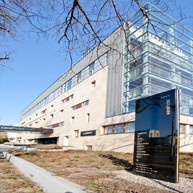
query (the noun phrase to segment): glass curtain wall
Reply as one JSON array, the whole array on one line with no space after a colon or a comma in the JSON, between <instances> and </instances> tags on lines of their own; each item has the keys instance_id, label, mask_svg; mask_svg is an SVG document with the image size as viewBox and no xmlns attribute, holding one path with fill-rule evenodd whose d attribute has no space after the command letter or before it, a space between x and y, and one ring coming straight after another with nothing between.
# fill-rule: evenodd
<instances>
[{"instance_id":1,"label":"glass curtain wall","mask_svg":"<svg viewBox=\"0 0 193 193\"><path fill-rule=\"evenodd\" d=\"M135 100L140 98L176 88L180 89L180 94L181 106L180 108L181 114L189 115L193 115L193 32L186 28L181 24L172 19L172 18L160 10L147 3L146 8L149 19L145 18L139 10L128 22L126 31L127 37L124 58L125 56L124 73L124 92L123 113L134 111L135 107Z\"/></svg>"}]
</instances>

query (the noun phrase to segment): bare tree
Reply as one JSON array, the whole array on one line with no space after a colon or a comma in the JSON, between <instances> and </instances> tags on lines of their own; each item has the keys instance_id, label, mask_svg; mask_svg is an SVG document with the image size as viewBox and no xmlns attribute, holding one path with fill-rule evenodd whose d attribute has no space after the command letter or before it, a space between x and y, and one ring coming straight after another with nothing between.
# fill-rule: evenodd
<instances>
[{"instance_id":1,"label":"bare tree","mask_svg":"<svg viewBox=\"0 0 193 193\"><path fill-rule=\"evenodd\" d=\"M41 30L42 29L38 28L40 25L36 25L31 21L35 18L41 19L42 15L38 12L36 11L39 9L34 9L35 6L39 4L39 1L34 0L0 0L0 64L1 66L5 66L4 62L10 59L11 51L10 49L6 50L6 42L11 40L17 40L17 36L23 23L27 21L33 28L39 29L40 32Z\"/></svg>"},{"instance_id":2,"label":"bare tree","mask_svg":"<svg viewBox=\"0 0 193 193\"><path fill-rule=\"evenodd\" d=\"M107 49L114 49L110 46L105 44L103 40L113 31L119 27L121 27L126 39L126 22L128 18L132 16L136 10L140 9L144 17L146 17L149 21L151 23L148 15L145 8L145 1L135 0L127 0L123 1L107 0L96 1L96 0L91 1L87 0L73 0L69 1L57 1L57 5L55 1L50 1L49 7L50 6L49 10L52 10L52 16L48 18L54 23L41 28L46 35L50 33L58 38L58 43L61 43L65 49L66 53L69 53L71 60L74 52L80 54L80 55L93 48L99 45L104 46L109 48ZM161 4L160 0L153 0L154 4ZM167 4L163 4L166 8ZM47 15L45 18L48 19ZM161 1L164 2L164 0Z\"/></svg>"},{"instance_id":3,"label":"bare tree","mask_svg":"<svg viewBox=\"0 0 193 193\"><path fill-rule=\"evenodd\" d=\"M74 54L82 54L98 45L102 45L112 49L109 45L105 45L104 40L112 31L121 26L121 28L126 36L125 30L126 26L126 22L136 10L140 10L144 17L148 19L150 26L151 24L151 20L148 15L145 8L146 0L73 0L66 1L64 0L0 0L0 35L1 39L11 38L15 39L17 30L22 22L27 21L32 26L31 30L35 32L39 35L45 35L57 38L58 43L63 44L63 47L72 60ZM160 6L166 10L169 4L175 0L165 1L167 0L150 0L152 3ZM9 54L3 50L3 45L0 45L2 50L0 50L0 61L7 60L9 59Z\"/></svg>"}]
</instances>

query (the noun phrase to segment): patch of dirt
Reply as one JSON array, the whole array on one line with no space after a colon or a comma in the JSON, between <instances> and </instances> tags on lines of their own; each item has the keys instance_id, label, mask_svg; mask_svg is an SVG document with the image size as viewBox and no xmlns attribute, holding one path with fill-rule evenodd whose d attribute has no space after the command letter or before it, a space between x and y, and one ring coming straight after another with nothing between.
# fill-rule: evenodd
<instances>
[{"instance_id":1,"label":"patch of dirt","mask_svg":"<svg viewBox=\"0 0 193 193\"><path fill-rule=\"evenodd\" d=\"M43 193L43 190L33 182L31 181L26 177L21 174L12 164L3 157L0 156L0 192L3 193L14 193L12 192L19 193Z\"/></svg>"}]
</instances>

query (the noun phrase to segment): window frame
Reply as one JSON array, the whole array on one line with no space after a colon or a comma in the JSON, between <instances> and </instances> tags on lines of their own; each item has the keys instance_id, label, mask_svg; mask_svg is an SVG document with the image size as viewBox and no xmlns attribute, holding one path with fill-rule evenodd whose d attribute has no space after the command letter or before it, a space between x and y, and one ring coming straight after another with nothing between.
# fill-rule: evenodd
<instances>
[{"instance_id":1,"label":"window frame","mask_svg":"<svg viewBox=\"0 0 193 193\"><path fill-rule=\"evenodd\" d=\"M89 74L90 76L94 74L95 64L95 62L91 62L93 63L89 64Z\"/></svg>"},{"instance_id":2,"label":"window frame","mask_svg":"<svg viewBox=\"0 0 193 193\"><path fill-rule=\"evenodd\" d=\"M74 138L79 138L80 137L80 133L78 129L76 130L74 130Z\"/></svg>"}]
</instances>

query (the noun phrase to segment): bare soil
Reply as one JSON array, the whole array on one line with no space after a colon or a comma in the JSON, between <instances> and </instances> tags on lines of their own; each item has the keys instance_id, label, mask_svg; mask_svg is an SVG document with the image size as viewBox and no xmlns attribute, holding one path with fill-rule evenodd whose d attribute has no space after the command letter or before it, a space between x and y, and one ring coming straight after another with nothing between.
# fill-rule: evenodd
<instances>
[{"instance_id":1,"label":"bare soil","mask_svg":"<svg viewBox=\"0 0 193 193\"><path fill-rule=\"evenodd\" d=\"M12 192L19 193L43 193L43 190L33 182L32 182L26 177L21 174L20 173L9 161L7 161L4 157L0 156L0 193L14 193Z\"/></svg>"},{"instance_id":2,"label":"bare soil","mask_svg":"<svg viewBox=\"0 0 193 193\"><path fill-rule=\"evenodd\" d=\"M89 190L100 193L128 193L168 193L172 191L161 189L155 188L139 183L130 181L126 179L121 178L120 179L116 173L118 171L125 171L132 172L132 167L133 155L126 153L109 152L87 151L56 151L38 151L34 152L29 152L25 153L21 152L12 152L17 156L34 163L40 166L57 175L81 185L85 187ZM184 176L189 178L193 178L193 154L181 154L180 159L180 176Z\"/></svg>"}]
</instances>

